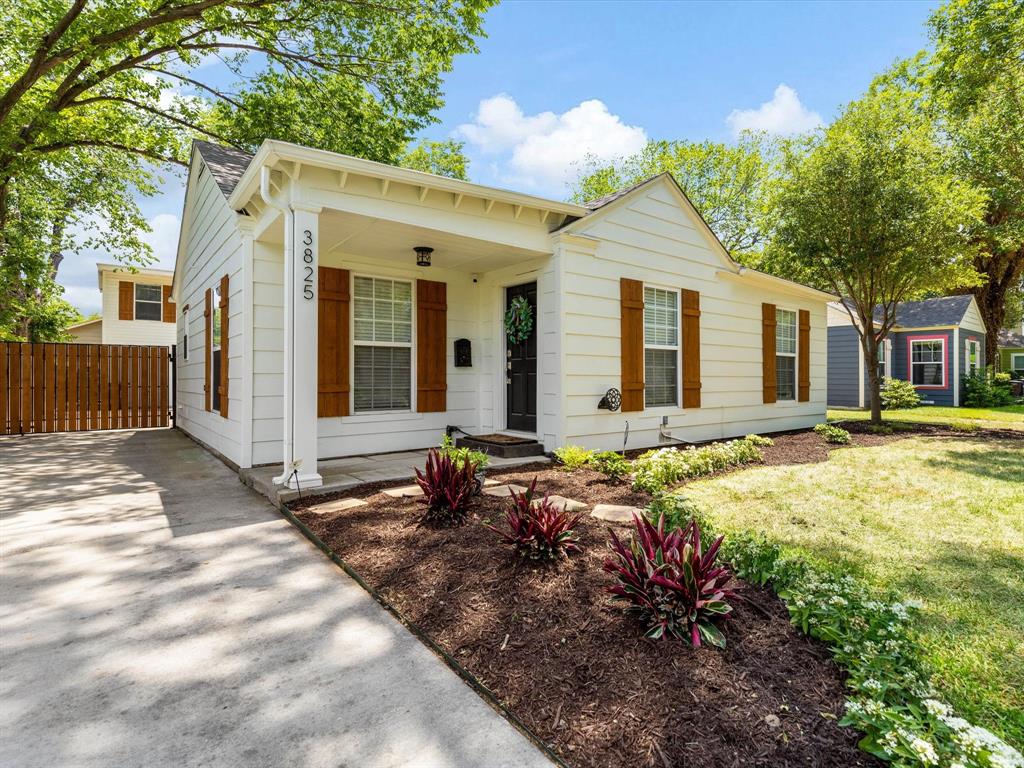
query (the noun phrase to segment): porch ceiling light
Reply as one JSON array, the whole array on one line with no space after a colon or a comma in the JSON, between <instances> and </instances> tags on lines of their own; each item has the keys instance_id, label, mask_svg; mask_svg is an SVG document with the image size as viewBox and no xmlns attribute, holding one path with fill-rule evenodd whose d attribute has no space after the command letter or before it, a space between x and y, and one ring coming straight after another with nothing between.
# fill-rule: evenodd
<instances>
[{"instance_id":1,"label":"porch ceiling light","mask_svg":"<svg viewBox=\"0 0 1024 768\"><path fill-rule=\"evenodd\" d=\"M413 248L416 254L416 265L422 267L427 267L431 266L431 255L433 251L432 247L418 246Z\"/></svg>"}]
</instances>

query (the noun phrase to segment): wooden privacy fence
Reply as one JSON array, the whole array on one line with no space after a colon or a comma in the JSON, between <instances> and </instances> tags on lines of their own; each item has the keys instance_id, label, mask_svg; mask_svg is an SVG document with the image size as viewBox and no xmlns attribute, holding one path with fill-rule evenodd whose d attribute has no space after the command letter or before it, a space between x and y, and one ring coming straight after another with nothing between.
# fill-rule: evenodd
<instances>
[{"instance_id":1,"label":"wooden privacy fence","mask_svg":"<svg viewBox=\"0 0 1024 768\"><path fill-rule=\"evenodd\" d=\"M0 434L13 434L158 427L168 427L171 378L169 348L156 346L0 342Z\"/></svg>"}]
</instances>

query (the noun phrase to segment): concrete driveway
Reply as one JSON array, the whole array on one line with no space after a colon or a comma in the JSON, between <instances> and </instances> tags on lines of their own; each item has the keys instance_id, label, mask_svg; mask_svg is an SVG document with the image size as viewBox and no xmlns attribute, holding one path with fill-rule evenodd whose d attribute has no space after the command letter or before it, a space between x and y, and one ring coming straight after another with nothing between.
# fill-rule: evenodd
<instances>
[{"instance_id":1,"label":"concrete driveway","mask_svg":"<svg viewBox=\"0 0 1024 768\"><path fill-rule=\"evenodd\" d=\"M454 766L551 766L534 747L232 473L176 430L0 437L0 765L8 767L99 766Z\"/></svg>"}]
</instances>

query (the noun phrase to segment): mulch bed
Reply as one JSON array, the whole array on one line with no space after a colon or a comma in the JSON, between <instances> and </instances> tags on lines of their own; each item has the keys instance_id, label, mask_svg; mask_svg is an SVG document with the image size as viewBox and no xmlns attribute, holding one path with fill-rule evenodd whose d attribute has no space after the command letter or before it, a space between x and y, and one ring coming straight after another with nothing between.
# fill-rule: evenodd
<instances>
[{"instance_id":1,"label":"mulch bed","mask_svg":"<svg viewBox=\"0 0 1024 768\"><path fill-rule=\"evenodd\" d=\"M606 555L609 524L587 516L577 528L583 552L550 568L518 562L483 522L500 518L507 500L483 495L474 501L469 523L453 530L419 526L420 506L414 499L395 499L373 492L394 482L358 490L369 505L326 516L301 508L294 513L386 599L471 672L571 766L851 766L880 764L857 748L858 734L837 725L844 699L843 678L824 647L795 630L782 603L768 591L738 582L733 615L723 626L729 644L724 651L708 647L695 650L682 641L657 642L641 639L639 627L610 602L605 590L611 578L600 569ZM587 502L644 505L650 498L626 485L609 485L600 474L584 470L568 474L543 463L489 474L499 481L526 485L537 475L539 489Z\"/></svg>"},{"instance_id":2,"label":"mulch bed","mask_svg":"<svg viewBox=\"0 0 1024 768\"><path fill-rule=\"evenodd\" d=\"M733 581L741 597L724 627L727 649L693 648L680 641L644 641L637 625L612 604L605 590L612 579L600 569L607 552L609 524L586 515L577 528L583 552L551 567L517 562L508 546L482 524L501 519L507 500L483 495L474 500L468 524L456 529L439 529L418 525L422 509L415 499L394 499L379 492L403 483L387 481L294 502L291 510L389 602L485 685L569 766L610 768L622 766L877 766L883 763L857 749L858 733L836 725L843 712L844 679L823 645L804 636L790 624L785 606L770 591ZM526 486L536 475L539 489L585 502L644 506L651 497L586 469L568 474L545 462L488 472L490 479ZM774 435L775 445L763 450L765 465L821 462L836 448L811 431ZM918 434L952 437L1022 439L1021 432L984 430L967 435L927 424L888 435L871 434L862 422L848 422L856 446L878 445ZM321 515L308 508L334 497L360 497L369 505Z\"/></svg>"}]
</instances>

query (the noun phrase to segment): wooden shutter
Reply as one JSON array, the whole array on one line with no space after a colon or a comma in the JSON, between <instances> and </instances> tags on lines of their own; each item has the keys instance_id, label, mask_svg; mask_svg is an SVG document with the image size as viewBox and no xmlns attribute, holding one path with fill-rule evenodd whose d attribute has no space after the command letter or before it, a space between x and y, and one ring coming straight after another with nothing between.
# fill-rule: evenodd
<instances>
[{"instance_id":1,"label":"wooden shutter","mask_svg":"<svg viewBox=\"0 0 1024 768\"><path fill-rule=\"evenodd\" d=\"M130 281L119 281L119 307L118 316L119 320L134 320L134 284Z\"/></svg>"},{"instance_id":2,"label":"wooden shutter","mask_svg":"<svg viewBox=\"0 0 1024 768\"><path fill-rule=\"evenodd\" d=\"M776 305L767 303L762 303L762 337L763 387L763 404L775 403L777 399L776 364Z\"/></svg>"},{"instance_id":3,"label":"wooden shutter","mask_svg":"<svg viewBox=\"0 0 1024 768\"><path fill-rule=\"evenodd\" d=\"M804 402L809 401L810 385L809 365L810 361L810 345L809 341L810 327L810 313L806 310L799 310L798 362L798 400Z\"/></svg>"},{"instance_id":4,"label":"wooden shutter","mask_svg":"<svg viewBox=\"0 0 1024 768\"><path fill-rule=\"evenodd\" d=\"M204 339L205 354L204 374L205 411L212 411L212 392L211 387L212 365L212 324L213 306L212 289L208 288L205 293L205 303L204 316L205 320Z\"/></svg>"},{"instance_id":5,"label":"wooden shutter","mask_svg":"<svg viewBox=\"0 0 1024 768\"><path fill-rule=\"evenodd\" d=\"M163 300L162 311L162 318L163 322L173 323L176 319L175 317L174 304L170 301L171 297L172 287L168 285L162 286L162 296Z\"/></svg>"},{"instance_id":6,"label":"wooden shutter","mask_svg":"<svg viewBox=\"0 0 1024 768\"><path fill-rule=\"evenodd\" d=\"M683 408L701 408L700 338L700 317L699 292L682 288L681 334L683 378Z\"/></svg>"},{"instance_id":7,"label":"wooden shutter","mask_svg":"<svg viewBox=\"0 0 1024 768\"><path fill-rule=\"evenodd\" d=\"M219 396L220 414L223 418L228 418L229 378L229 283L229 275L224 275L220 282L220 320L221 324L220 333L221 343Z\"/></svg>"},{"instance_id":8,"label":"wooden shutter","mask_svg":"<svg viewBox=\"0 0 1024 768\"><path fill-rule=\"evenodd\" d=\"M417 279L417 412L446 412L446 349L447 345L446 290L445 283Z\"/></svg>"},{"instance_id":9,"label":"wooden shutter","mask_svg":"<svg viewBox=\"0 0 1024 768\"><path fill-rule=\"evenodd\" d=\"M318 277L318 383L317 412L319 417L349 416L350 403L350 351L351 347L350 328L350 274L348 270L320 266Z\"/></svg>"},{"instance_id":10,"label":"wooden shutter","mask_svg":"<svg viewBox=\"0 0 1024 768\"><path fill-rule=\"evenodd\" d=\"M620 319L622 412L642 411L644 406L644 360L643 315L644 306L642 282L626 278L620 278Z\"/></svg>"}]
</instances>

